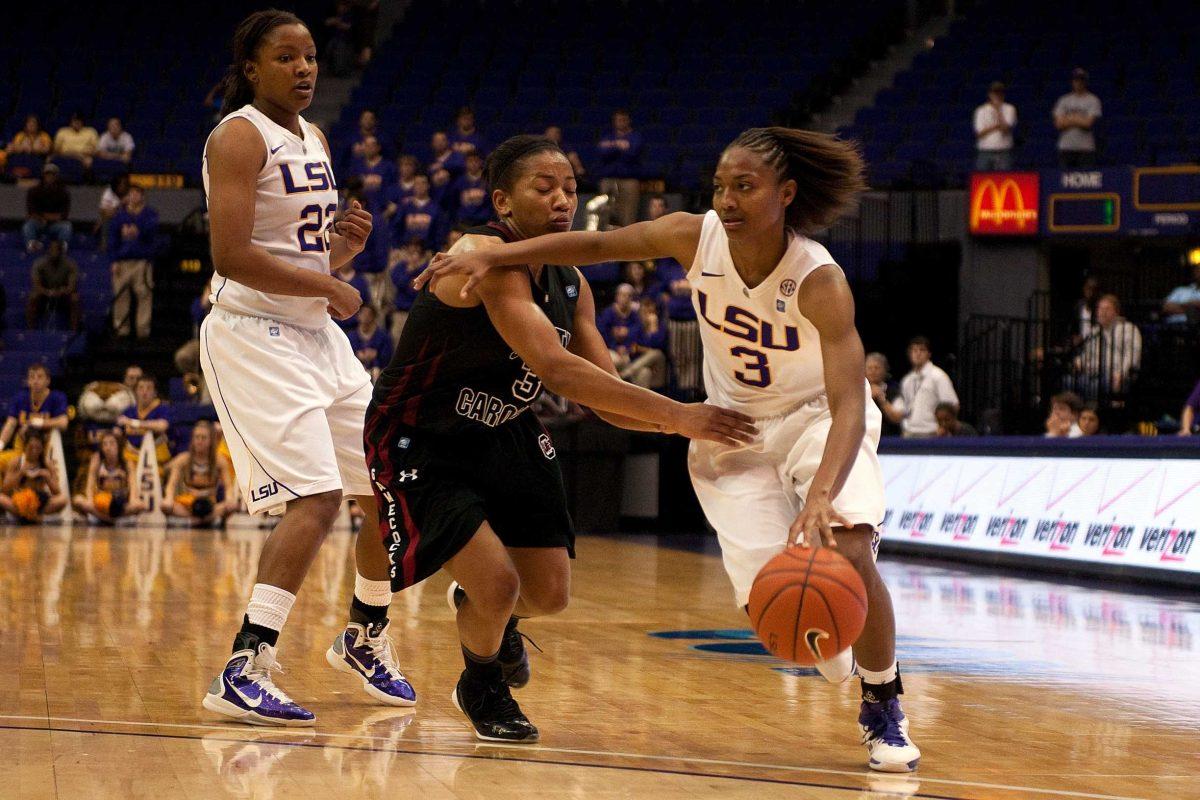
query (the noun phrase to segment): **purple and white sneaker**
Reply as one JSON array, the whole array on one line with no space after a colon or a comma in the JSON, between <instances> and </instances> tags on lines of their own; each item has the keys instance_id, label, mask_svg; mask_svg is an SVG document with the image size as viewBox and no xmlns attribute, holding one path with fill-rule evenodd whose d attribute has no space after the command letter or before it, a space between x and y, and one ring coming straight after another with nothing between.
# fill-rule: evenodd
<instances>
[{"instance_id":1,"label":"purple and white sneaker","mask_svg":"<svg viewBox=\"0 0 1200 800\"><path fill-rule=\"evenodd\" d=\"M909 725L898 698L894 697L884 702L862 702L858 721L861 729L863 744L867 747L869 754L868 766L874 770L884 772L911 772L917 768L921 755L919 750L909 737L908 732Z\"/></svg>"},{"instance_id":2,"label":"purple and white sneaker","mask_svg":"<svg viewBox=\"0 0 1200 800\"><path fill-rule=\"evenodd\" d=\"M364 691L373 698L387 705L406 707L416 705L416 695L412 686L399 668L392 642L387 633L390 624L373 623L369 626L351 622L342 633L338 635L326 653L327 662L338 671L358 676L362 680Z\"/></svg>"},{"instance_id":3,"label":"purple and white sneaker","mask_svg":"<svg viewBox=\"0 0 1200 800\"><path fill-rule=\"evenodd\" d=\"M282 669L275 657L275 648L261 642L256 650L246 649L233 653L220 675L215 678L201 705L208 710L252 724L297 727L313 726L315 717L311 712L301 707L273 683L269 673Z\"/></svg>"}]
</instances>

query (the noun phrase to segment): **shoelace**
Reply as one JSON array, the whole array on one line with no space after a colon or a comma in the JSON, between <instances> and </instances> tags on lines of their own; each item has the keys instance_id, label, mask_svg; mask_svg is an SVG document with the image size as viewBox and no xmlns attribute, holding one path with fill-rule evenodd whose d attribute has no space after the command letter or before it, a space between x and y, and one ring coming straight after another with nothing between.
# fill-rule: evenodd
<instances>
[{"instance_id":1,"label":"shoelace","mask_svg":"<svg viewBox=\"0 0 1200 800\"><path fill-rule=\"evenodd\" d=\"M252 660L250 668L246 671L245 676L249 678L284 704L294 704L293 700L281 689L275 685L271 676L272 671L284 672L282 665L276 660L268 656L264 653L260 653Z\"/></svg>"},{"instance_id":2,"label":"shoelace","mask_svg":"<svg viewBox=\"0 0 1200 800\"><path fill-rule=\"evenodd\" d=\"M366 638L367 647L372 656L383 666L391 678L401 680L405 679L403 674L399 668L393 642L390 636L381 636L373 638Z\"/></svg>"},{"instance_id":3,"label":"shoelace","mask_svg":"<svg viewBox=\"0 0 1200 800\"><path fill-rule=\"evenodd\" d=\"M480 706L486 705L493 719L510 719L517 716L522 716L519 706L513 697L509 688L506 684L501 683L488 686L486 692L480 699Z\"/></svg>"},{"instance_id":4,"label":"shoelace","mask_svg":"<svg viewBox=\"0 0 1200 800\"><path fill-rule=\"evenodd\" d=\"M506 661L519 657L519 650L521 647L521 640L527 641L530 645L540 653L544 653L543 649L527 634L515 627L505 632L502 642L502 647L506 656L510 656L513 658L505 658Z\"/></svg>"},{"instance_id":5,"label":"shoelace","mask_svg":"<svg viewBox=\"0 0 1200 800\"><path fill-rule=\"evenodd\" d=\"M880 710L871 729L871 737L891 746L902 747L908 744L900 726L899 709L896 703L885 703Z\"/></svg>"}]
</instances>

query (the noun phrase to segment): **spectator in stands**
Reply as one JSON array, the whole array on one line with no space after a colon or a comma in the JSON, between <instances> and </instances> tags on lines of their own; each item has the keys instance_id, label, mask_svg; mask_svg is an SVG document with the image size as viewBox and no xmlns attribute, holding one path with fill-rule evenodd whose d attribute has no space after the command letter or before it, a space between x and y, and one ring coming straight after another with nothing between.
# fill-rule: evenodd
<instances>
[{"instance_id":1,"label":"spectator in stands","mask_svg":"<svg viewBox=\"0 0 1200 800\"><path fill-rule=\"evenodd\" d=\"M976 138L977 156L975 168L979 171L1007 171L1012 169L1013 130L1018 122L1015 107L1005 101L1005 85L998 81L992 83L989 89L987 102L979 106L974 113L974 129Z\"/></svg>"},{"instance_id":2,"label":"spectator in stands","mask_svg":"<svg viewBox=\"0 0 1200 800\"><path fill-rule=\"evenodd\" d=\"M1098 435L1101 431L1101 422L1097 404L1093 402L1085 404L1079 419L1079 425L1082 436L1091 436Z\"/></svg>"},{"instance_id":3,"label":"spectator in stands","mask_svg":"<svg viewBox=\"0 0 1200 800\"><path fill-rule=\"evenodd\" d=\"M597 326L608 347L615 366L623 379L633 382L635 378L642 381L636 385L648 387L648 371L644 369L648 364L638 363L636 346L641 336L641 325L636 306L633 302L633 288L627 284L620 284L616 290L614 302L602 311L597 319Z\"/></svg>"},{"instance_id":4,"label":"spectator in stands","mask_svg":"<svg viewBox=\"0 0 1200 800\"><path fill-rule=\"evenodd\" d=\"M332 75L336 77L348 77L353 69L355 59L352 34L353 24L353 4L347 0L338 0L333 13L324 20L326 38L323 50L323 63L327 64Z\"/></svg>"},{"instance_id":5,"label":"spectator in stands","mask_svg":"<svg viewBox=\"0 0 1200 800\"><path fill-rule=\"evenodd\" d=\"M1096 162L1096 141L1093 129L1095 123L1102 115L1101 100L1088 90L1088 73L1083 68L1076 68L1072 73L1072 91L1060 97L1054 106L1053 113L1055 127L1060 132L1057 144L1060 166L1065 169L1093 168Z\"/></svg>"},{"instance_id":6,"label":"spectator in stands","mask_svg":"<svg viewBox=\"0 0 1200 800\"><path fill-rule=\"evenodd\" d=\"M193 526L221 525L227 516L235 510L233 477L227 460L219 456L216 430L211 422L202 419L193 426L187 451L175 456L169 463L164 490L163 510L170 516L187 519Z\"/></svg>"},{"instance_id":7,"label":"spectator in stands","mask_svg":"<svg viewBox=\"0 0 1200 800\"><path fill-rule=\"evenodd\" d=\"M28 178L38 173L42 163L51 150L52 141L48 133L42 130L37 115L30 114L26 117L23 128L16 133L3 153L2 166L6 166L9 175L17 179Z\"/></svg>"},{"instance_id":8,"label":"spectator in stands","mask_svg":"<svg viewBox=\"0 0 1200 800\"><path fill-rule=\"evenodd\" d=\"M69 158L79 160L83 165L84 169L90 169L92 161L97 149L99 137L95 128L85 125L82 114L77 112L72 114L68 126L61 128L57 131L54 139L53 154L55 158Z\"/></svg>"},{"instance_id":9,"label":"spectator in stands","mask_svg":"<svg viewBox=\"0 0 1200 800\"><path fill-rule=\"evenodd\" d=\"M543 136L558 145L566 155L573 169L577 182L582 183L587 179L587 172L577 151L572 147L564 142L562 128L557 125L550 125L545 129Z\"/></svg>"},{"instance_id":10,"label":"spectator in stands","mask_svg":"<svg viewBox=\"0 0 1200 800\"><path fill-rule=\"evenodd\" d=\"M666 353L667 349L667 329L660 319L658 307L648 299L637 306L639 324L633 348L633 357L623 378L636 385L658 390L666 386L668 374Z\"/></svg>"},{"instance_id":11,"label":"spectator in stands","mask_svg":"<svg viewBox=\"0 0 1200 800\"><path fill-rule=\"evenodd\" d=\"M1084 406L1082 398L1074 392L1067 391L1053 396L1051 400L1051 409L1045 423L1045 438L1076 438L1083 435L1079 422Z\"/></svg>"},{"instance_id":12,"label":"spectator in stands","mask_svg":"<svg viewBox=\"0 0 1200 800\"><path fill-rule=\"evenodd\" d=\"M690 399L696 396L701 388L702 351L700 342L699 325L691 299L691 287L687 277L687 270L672 258L662 258L655 261L654 274L657 284L656 292L660 306L665 309L669 360L673 370L676 393L683 399ZM655 220L667 212L667 203L660 194L649 198L647 210L647 220Z\"/></svg>"},{"instance_id":13,"label":"spectator in stands","mask_svg":"<svg viewBox=\"0 0 1200 800\"><path fill-rule=\"evenodd\" d=\"M622 281L632 287L634 303L640 306L644 301L652 305L657 305L658 301L657 292L659 286L655 279L653 261L631 261L624 264L622 268Z\"/></svg>"},{"instance_id":14,"label":"spectator in stands","mask_svg":"<svg viewBox=\"0 0 1200 800\"><path fill-rule=\"evenodd\" d=\"M384 210L391 187L396 183L396 168L393 163L383 158L380 143L376 136L368 135L362 141L362 156L354 159L351 163L349 174L362 178L362 195L365 207L373 213L379 213Z\"/></svg>"},{"instance_id":15,"label":"spectator in stands","mask_svg":"<svg viewBox=\"0 0 1200 800\"><path fill-rule=\"evenodd\" d=\"M65 245L69 244L72 233L71 224L68 220L71 200L69 191L61 181L58 165L48 162L44 167L39 183L29 189L26 195L27 217L22 229L27 252L36 252L44 247L43 238L50 235Z\"/></svg>"},{"instance_id":16,"label":"spectator in stands","mask_svg":"<svg viewBox=\"0 0 1200 800\"><path fill-rule=\"evenodd\" d=\"M1127 392L1134 374L1140 367L1142 340L1139 328L1121 316L1120 300L1113 294L1105 294L1098 300L1096 308L1096 324L1093 333L1081 344L1081 351L1074 361L1082 389L1090 396L1094 397L1100 392L1107 394L1122 394Z\"/></svg>"},{"instance_id":17,"label":"spectator in stands","mask_svg":"<svg viewBox=\"0 0 1200 800\"><path fill-rule=\"evenodd\" d=\"M882 410L884 404L894 401L899 392L899 386L891 379L889 362L884 354L877 352L873 352L866 355L865 362L866 377L870 386L873 400L878 407ZM899 425L891 420L885 412L883 420L882 434L890 436L899 435L901 431Z\"/></svg>"},{"instance_id":18,"label":"spectator in stands","mask_svg":"<svg viewBox=\"0 0 1200 800\"><path fill-rule=\"evenodd\" d=\"M642 170L641 161L643 142L641 135L633 130L630 113L620 108L612 116L612 131L601 139L597 144L599 161L594 173L600 178L600 191L614 199L610 207L618 225L627 226L636 220L639 206L640 182Z\"/></svg>"},{"instance_id":19,"label":"spectator in stands","mask_svg":"<svg viewBox=\"0 0 1200 800\"><path fill-rule=\"evenodd\" d=\"M131 364L125 370L122 381L124 387L129 393L131 403L135 401L137 385L145 373L141 365Z\"/></svg>"},{"instance_id":20,"label":"spectator in stands","mask_svg":"<svg viewBox=\"0 0 1200 800\"><path fill-rule=\"evenodd\" d=\"M390 336L378 322L378 313L372 305L363 305L357 314L358 325L346 332L356 356L371 375L373 381L377 379L382 370L391 360L393 347Z\"/></svg>"},{"instance_id":21,"label":"spectator in stands","mask_svg":"<svg viewBox=\"0 0 1200 800\"><path fill-rule=\"evenodd\" d=\"M1174 325L1184 325L1200 321L1200 263L1192 266L1192 282L1175 288L1164 300L1163 311L1166 315L1165 322Z\"/></svg>"},{"instance_id":22,"label":"spectator in stands","mask_svg":"<svg viewBox=\"0 0 1200 800\"><path fill-rule=\"evenodd\" d=\"M1081 287L1081 295L1075 305L1075 316L1078 321L1078 329L1074 337L1074 343L1078 344L1093 333L1095 325L1095 314L1097 301L1100 295L1099 280L1094 276L1087 276Z\"/></svg>"},{"instance_id":23,"label":"spectator in stands","mask_svg":"<svg viewBox=\"0 0 1200 800\"><path fill-rule=\"evenodd\" d=\"M452 148L449 136L443 131L436 131L431 135L430 148L433 156L426 169L431 181L440 173L445 173L444 183L448 184L452 177L461 173L465 164L463 155Z\"/></svg>"},{"instance_id":24,"label":"spectator in stands","mask_svg":"<svg viewBox=\"0 0 1200 800\"><path fill-rule=\"evenodd\" d=\"M150 336L153 298L153 275L152 262L155 255L155 237L158 226L158 213L146 204L144 188L132 184L123 205L110 220L108 239L110 243L113 303L112 307L113 327L118 336L124 337L130 334L131 298L136 297L137 308L134 329L137 339L146 339Z\"/></svg>"},{"instance_id":25,"label":"spectator in stands","mask_svg":"<svg viewBox=\"0 0 1200 800\"><path fill-rule=\"evenodd\" d=\"M935 418L937 426L936 436L941 437L973 437L979 435L976 429L968 423L962 422L958 417L958 407L956 403L948 402L940 402L935 408Z\"/></svg>"},{"instance_id":26,"label":"spectator in stands","mask_svg":"<svg viewBox=\"0 0 1200 800\"><path fill-rule=\"evenodd\" d=\"M470 226L486 224L492 215L492 204L484 173L484 159L478 151L470 151L465 158L465 172L453 182L450 194L450 199L454 207L453 218L455 222Z\"/></svg>"},{"instance_id":27,"label":"spectator in stands","mask_svg":"<svg viewBox=\"0 0 1200 800\"><path fill-rule=\"evenodd\" d=\"M415 239L420 240L425 248L432 250L440 246L444 221L443 214L437 203L430 197L430 179L424 175L417 175L414 180L413 195L401 201L393 226L392 241L409 242Z\"/></svg>"},{"instance_id":28,"label":"spectator in stands","mask_svg":"<svg viewBox=\"0 0 1200 800\"><path fill-rule=\"evenodd\" d=\"M47 253L36 260L31 267L31 290L27 301L26 316L27 328L31 330L37 329L50 309L60 310L65 307L69 314L70 331L78 332L80 324L80 305L77 287L78 267L75 261L64 253L62 241L51 240Z\"/></svg>"},{"instance_id":29,"label":"spectator in stands","mask_svg":"<svg viewBox=\"0 0 1200 800\"><path fill-rule=\"evenodd\" d=\"M419 170L419 164L415 156L408 154L402 154L397 160L397 177L388 194L388 202L385 209L385 215L389 219L398 209L398 205L403 199L412 196L415 186L416 177Z\"/></svg>"},{"instance_id":30,"label":"spectator in stands","mask_svg":"<svg viewBox=\"0 0 1200 800\"><path fill-rule=\"evenodd\" d=\"M911 340L908 347L908 354L912 369L901 381L899 394L893 402L885 402L880 406L886 418L901 426L902 435L907 438L927 438L937 435L936 407L941 403L949 403L958 408L959 400L951 380L946 372L932 363L930 342L925 336L918 336Z\"/></svg>"},{"instance_id":31,"label":"spectator in stands","mask_svg":"<svg viewBox=\"0 0 1200 800\"><path fill-rule=\"evenodd\" d=\"M122 172L113 176L101 196L98 213L98 221L94 232L100 233L102 249L108 250L108 224L122 205L131 185L128 173Z\"/></svg>"},{"instance_id":32,"label":"spectator in stands","mask_svg":"<svg viewBox=\"0 0 1200 800\"><path fill-rule=\"evenodd\" d=\"M463 106L457 111L454 127L449 137L450 146L464 161L471 152L476 152L483 156L488 152L486 141L477 129L475 115L472 109L468 106Z\"/></svg>"},{"instance_id":33,"label":"spectator in stands","mask_svg":"<svg viewBox=\"0 0 1200 800\"><path fill-rule=\"evenodd\" d=\"M70 406L67 396L62 392L51 388L51 377L46 366L42 364L32 364L26 370L25 388L14 395L8 406L8 413L0 433L0 467L6 466L23 452L25 435L32 431L66 431L70 421ZM7 449L11 443L12 449Z\"/></svg>"},{"instance_id":34,"label":"spectator in stands","mask_svg":"<svg viewBox=\"0 0 1200 800\"><path fill-rule=\"evenodd\" d=\"M365 276L357 270L353 259L336 270L335 274L337 278L353 286L363 299L364 307L368 304L371 296L369 285ZM358 324L358 315L356 314L346 319L335 321L344 330L349 330Z\"/></svg>"},{"instance_id":35,"label":"spectator in stands","mask_svg":"<svg viewBox=\"0 0 1200 800\"><path fill-rule=\"evenodd\" d=\"M394 310L390 321L390 332L394 344L398 342L412 305L418 293L412 287L412 280L425 268L432 256L420 238L409 241L403 248L393 251L394 262L391 268L391 275L395 291L393 299Z\"/></svg>"},{"instance_id":36,"label":"spectator in stands","mask_svg":"<svg viewBox=\"0 0 1200 800\"><path fill-rule=\"evenodd\" d=\"M128 164L131 160L135 146L134 141L130 133L124 129L121 120L117 117L112 117L107 121L106 130L99 138L96 153L96 158L122 162Z\"/></svg>"},{"instance_id":37,"label":"spectator in stands","mask_svg":"<svg viewBox=\"0 0 1200 800\"><path fill-rule=\"evenodd\" d=\"M354 10L352 36L359 68L365 68L371 61L375 44L378 15L380 4L379 0L351 0Z\"/></svg>"},{"instance_id":38,"label":"spectator in stands","mask_svg":"<svg viewBox=\"0 0 1200 800\"><path fill-rule=\"evenodd\" d=\"M169 408L159 400L156 378L144 374L137 379L135 391L135 403L128 407L116 421L117 427L123 430L126 442L124 457L132 466L136 465L144 435L150 435L155 443L157 460L160 467L169 461L170 453L167 442L167 435L170 425Z\"/></svg>"},{"instance_id":39,"label":"spectator in stands","mask_svg":"<svg viewBox=\"0 0 1200 800\"><path fill-rule=\"evenodd\" d=\"M1200 424L1200 382L1197 383L1184 404L1181 414L1178 435L1183 436L1190 436L1194 434Z\"/></svg>"},{"instance_id":40,"label":"spectator in stands","mask_svg":"<svg viewBox=\"0 0 1200 800\"><path fill-rule=\"evenodd\" d=\"M122 517L136 515L147 508L141 501L139 483L133 479L133 470L122 457L123 444L118 434L111 430L104 430L99 434L97 450L92 454L87 465L83 491L72 499L72 507L81 514L90 515L104 522L112 524Z\"/></svg>"},{"instance_id":41,"label":"spectator in stands","mask_svg":"<svg viewBox=\"0 0 1200 800\"><path fill-rule=\"evenodd\" d=\"M369 137L375 137L380 141L381 134L378 128L376 113L370 109L364 109L359 116L357 133L350 146L348 155L350 159L363 157L365 140Z\"/></svg>"},{"instance_id":42,"label":"spectator in stands","mask_svg":"<svg viewBox=\"0 0 1200 800\"><path fill-rule=\"evenodd\" d=\"M193 300L191 307L191 315L193 323L192 338L175 351L174 360L175 365L180 374L184 376L192 375L200 377L202 373L199 356L200 352L199 332L201 324L211 309L211 278L202 288L198 297Z\"/></svg>"},{"instance_id":43,"label":"spectator in stands","mask_svg":"<svg viewBox=\"0 0 1200 800\"><path fill-rule=\"evenodd\" d=\"M66 507L67 499L66 489L60 483L57 467L50 459L44 432L35 429L26 433L24 453L7 465L0 488L0 508L24 522L40 523L45 515L54 514Z\"/></svg>"}]
</instances>

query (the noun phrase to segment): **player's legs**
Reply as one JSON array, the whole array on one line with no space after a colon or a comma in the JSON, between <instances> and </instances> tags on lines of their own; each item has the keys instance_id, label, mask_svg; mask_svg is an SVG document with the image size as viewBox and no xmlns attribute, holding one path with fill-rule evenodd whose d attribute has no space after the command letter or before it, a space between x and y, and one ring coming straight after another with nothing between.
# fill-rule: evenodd
<instances>
[{"instance_id":1,"label":"player's legs","mask_svg":"<svg viewBox=\"0 0 1200 800\"><path fill-rule=\"evenodd\" d=\"M508 554L518 573L520 580L520 591L513 615L519 618L543 616L559 613L567 607L570 595L571 579L570 559L567 550L561 547L519 547L508 549Z\"/></svg>"},{"instance_id":2,"label":"player's legs","mask_svg":"<svg viewBox=\"0 0 1200 800\"><path fill-rule=\"evenodd\" d=\"M872 526L861 525L850 529L834 528L835 538L838 544L837 551L849 560L861 577L866 588L868 603L868 611L864 629L853 648L860 672L865 674L885 672L895 666L895 619L890 593L878 571L875 560L875 548L876 532Z\"/></svg>"}]
</instances>

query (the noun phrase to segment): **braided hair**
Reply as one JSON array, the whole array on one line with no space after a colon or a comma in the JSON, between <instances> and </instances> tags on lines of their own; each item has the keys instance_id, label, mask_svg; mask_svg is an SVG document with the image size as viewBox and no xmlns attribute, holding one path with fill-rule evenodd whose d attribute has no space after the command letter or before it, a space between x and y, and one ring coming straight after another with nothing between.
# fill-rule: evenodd
<instances>
[{"instance_id":1,"label":"braided hair","mask_svg":"<svg viewBox=\"0 0 1200 800\"><path fill-rule=\"evenodd\" d=\"M253 101L254 97L254 86L245 75L245 63L255 58L263 39L275 28L286 25L304 24L297 16L289 12L273 9L267 9L250 14L236 27L232 42L232 59L221 82L222 105L221 112L223 117Z\"/></svg>"},{"instance_id":2,"label":"braided hair","mask_svg":"<svg viewBox=\"0 0 1200 800\"><path fill-rule=\"evenodd\" d=\"M487 160L486 171L489 186L493 189L512 191L514 178L518 174L514 168L520 162L536 153L550 151L565 156L559 146L551 140L543 136L533 135L516 135L502 142L490 155Z\"/></svg>"},{"instance_id":3,"label":"braided hair","mask_svg":"<svg viewBox=\"0 0 1200 800\"><path fill-rule=\"evenodd\" d=\"M866 188L864 174L865 164L854 143L827 134L781 127L749 128L732 141L725 150L740 147L760 155L766 164L775 170L780 181L793 180L797 183L797 194L785 211L785 225L797 233L808 233L828 227L855 204L857 195Z\"/></svg>"}]
</instances>

